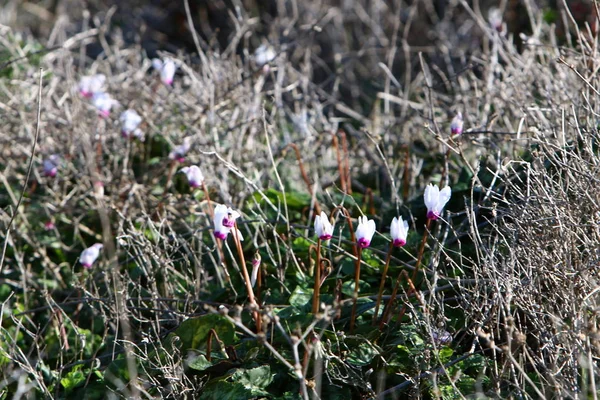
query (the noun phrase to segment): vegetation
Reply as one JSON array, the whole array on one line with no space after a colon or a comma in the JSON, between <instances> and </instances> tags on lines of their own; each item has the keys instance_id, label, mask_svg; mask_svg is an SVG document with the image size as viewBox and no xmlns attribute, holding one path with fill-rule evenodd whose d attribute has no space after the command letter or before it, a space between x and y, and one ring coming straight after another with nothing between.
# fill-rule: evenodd
<instances>
[{"instance_id":1,"label":"vegetation","mask_svg":"<svg viewBox=\"0 0 600 400\"><path fill-rule=\"evenodd\" d=\"M532 34L520 36L520 47L505 25L460 2L435 19L435 46L415 49L413 24L423 17L419 6L380 9L356 0L363 12L309 2L281 11L266 39L260 39L261 25L249 10L237 9L227 49L192 32L196 53L161 54L160 64L147 55L140 43L126 44L120 30L109 24L113 9L77 34L58 24L47 44L0 24L0 398L197 398L201 399L596 398L600 344L598 332L600 205L598 38L593 28L577 26L567 10L527 9ZM99 57L87 59L84 47L92 42L103 48ZM105 76L96 86L82 77ZM561 18L563 29L557 36L554 19Z\"/></svg>"}]
</instances>

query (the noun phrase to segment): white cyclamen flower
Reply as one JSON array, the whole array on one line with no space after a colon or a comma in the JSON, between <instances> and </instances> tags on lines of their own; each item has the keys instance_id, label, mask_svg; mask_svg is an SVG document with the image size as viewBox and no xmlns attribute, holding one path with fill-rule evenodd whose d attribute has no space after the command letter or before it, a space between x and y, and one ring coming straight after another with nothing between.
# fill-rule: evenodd
<instances>
[{"instance_id":1,"label":"white cyclamen flower","mask_svg":"<svg viewBox=\"0 0 600 400\"><path fill-rule=\"evenodd\" d=\"M252 261L251 286L254 287L257 280L258 274L259 269L261 264L261 257L259 253L257 252L254 257Z\"/></svg>"},{"instance_id":2,"label":"white cyclamen flower","mask_svg":"<svg viewBox=\"0 0 600 400\"><path fill-rule=\"evenodd\" d=\"M80 254L79 261L85 268L91 268L91 267L98 257L101 249L103 248L103 244L97 243L86 249Z\"/></svg>"},{"instance_id":3,"label":"white cyclamen flower","mask_svg":"<svg viewBox=\"0 0 600 400\"><path fill-rule=\"evenodd\" d=\"M199 167L195 165L190 166L182 168L179 172L186 174L189 183L193 188L197 188L201 186L204 180L204 177Z\"/></svg>"},{"instance_id":4,"label":"white cyclamen flower","mask_svg":"<svg viewBox=\"0 0 600 400\"><path fill-rule=\"evenodd\" d=\"M94 105L98 110L101 117L106 118L110 115L111 108L119 104L117 100L113 99L109 94L102 92L97 92L99 93L94 93L92 101Z\"/></svg>"},{"instance_id":5,"label":"white cyclamen flower","mask_svg":"<svg viewBox=\"0 0 600 400\"><path fill-rule=\"evenodd\" d=\"M129 109L120 114L120 121L122 125L121 131L123 137L128 138L132 136L137 137L143 140L143 133L138 127L142 121L142 117L133 109Z\"/></svg>"},{"instance_id":6,"label":"white cyclamen flower","mask_svg":"<svg viewBox=\"0 0 600 400\"><path fill-rule=\"evenodd\" d=\"M391 224L390 231L392 239L393 246L398 247L405 246L409 227L407 221L403 221L402 216L398 217L398 218L394 217Z\"/></svg>"},{"instance_id":7,"label":"white cyclamen flower","mask_svg":"<svg viewBox=\"0 0 600 400\"><path fill-rule=\"evenodd\" d=\"M172 85L174 76L177 69L177 66L173 60L169 58L162 60L155 58L152 62L153 67L160 72L160 78L162 82L166 85Z\"/></svg>"},{"instance_id":8,"label":"white cyclamen flower","mask_svg":"<svg viewBox=\"0 0 600 400\"><path fill-rule=\"evenodd\" d=\"M228 233L234 229L235 224L235 220L240 217L240 213L222 204L220 204L215 207L214 214L214 236L224 241L227 237ZM243 239L239 230L235 231L240 239L240 240L244 240Z\"/></svg>"},{"instance_id":9,"label":"white cyclamen flower","mask_svg":"<svg viewBox=\"0 0 600 400\"><path fill-rule=\"evenodd\" d=\"M97 74L92 76L85 76L81 78L78 87L79 93L83 96L87 98L91 98L95 93L103 92L103 87L106 79L105 75L101 74Z\"/></svg>"},{"instance_id":10,"label":"white cyclamen flower","mask_svg":"<svg viewBox=\"0 0 600 400\"><path fill-rule=\"evenodd\" d=\"M425 189L424 198L425 205L427 208L427 218L431 220L435 220L439 218L442 212L444 207L450 199L451 195L451 188L447 186L440 191L438 187L430 183Z\"/></svg>"},{"instance_id":11,"label":"white cyclamen flower","mask_svg":"<svg viewBox=\"0 0 600 400\"><path fill-rule=\"evenodd\" d=\"M463 120L462 113L458 112L454 118L452 119L450 129L451 127L451 134L454 135L458 135L462 134L463 130Z\"/></svg>"},{"instance_id":12,"label":"white cyclamen flower","mask_svg":"<svg viewBox=\"0 0 600 400\"><path fill-rule=\"evenodd\" d=\"M261 67L264 65L269 63L275 59L276 53L274 49L270 46L263 44L255 50L254 59L257 65Z\"/></svg>"},{"instance_id":13,"label":"white cyclamen flower","mask_svg":"<svg viewBox=\"0 0 600 400\"><path fill-rule=\"evenodd\" d=\"M501 10L495 7L493 7L488 10L488 21L493 29L499 32L502 32L503 28L503 18Z\"/></svg>"},{"instance_id":14,"label":"white cyclamen flower","mask_svg":"<svg viewBox=\"0 0 600 400\"><path fill-rule=\"evenodd\" d=\"M171 160L175 160L179 162L183 162L185 160L185 156L186 154L189 150L191 146L189 138L185 138L183 142L184 143L179 146L178 146L173 150L169 153L169 157Z\"/></svg>"},{"instance_id":15,"label":"white cyclamen flower","mask_svg":"<svg viewBox=\"0 0 600 400\"><path fill-rule=\"evenodd\" d=\"M374 220L368 220L366 216L358 217L358 226L356 230L356 237L357 243L361 248L365 248L369 246L372 238L375 232L376 228Z\"/></svg>"},{"instance_id":16,"label":"white cyclamen flower","mask_svg":"<svg viewBox=\"0 0 600 400\"><path fill-rule=\"evenodd\" d=\"M323 211L321 214L315 217L314 225L315 233L320 239L325 241L331 239L333 233L334 227L330 222L327 216Z\"/></svg>"}]
</instances>

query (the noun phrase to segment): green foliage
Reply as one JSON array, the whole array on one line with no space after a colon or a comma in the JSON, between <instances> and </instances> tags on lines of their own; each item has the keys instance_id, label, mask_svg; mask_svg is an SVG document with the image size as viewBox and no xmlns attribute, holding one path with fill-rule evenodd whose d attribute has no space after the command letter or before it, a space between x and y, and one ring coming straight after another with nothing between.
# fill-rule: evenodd
<instances>
[{"instance_id":1,"label":"green foliage","mask_svg":"<svg viewBox=\"0 0 600 400\"><path fill-rule=\"evenodd\" d=\"M200 349L206 347L210 331L214 329L217 333L221 341L227 345L232 344L235 338L235 329L233 324L224 317L217 314L210 314L186 320L178 327L174 334L179 337L181 345L180 350L185 351L192 349Z\"/></svg>"}]
</instances>

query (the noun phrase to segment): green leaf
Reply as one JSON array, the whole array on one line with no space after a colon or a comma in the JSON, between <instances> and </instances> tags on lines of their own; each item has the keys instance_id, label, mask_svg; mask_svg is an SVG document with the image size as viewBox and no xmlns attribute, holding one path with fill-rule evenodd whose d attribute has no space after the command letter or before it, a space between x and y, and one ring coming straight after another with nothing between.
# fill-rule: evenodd
<instances>
[{"instance_id":1,"label":"green leaf","mask_svg":"<svg viewBox=\"0 0 600 400\"><path fill-rule=\"evenodd\" d=\"M184 351L191 349L198 349L205 348L207 344L207 340L210 330L214 329L217 333L220 339L225 345L229 345L233 344L235 337L235 325L223 316L216 314L208 314L197 318L192 318L185 321L176 329L175 334L181 339L181 350Z\"/></svg>"},{"instance_id":2,"label":"green leaf","mask_svg":"<svg viewBox=\"0 0 600 400\"><path fill-rule=\"evenodd\" d=\"M368 342L362 342L359 346L354 348L348 355L347 360L349 363L359 367L364 366L370 364L373 359L379 354L379 351L372 345Z\"/></svg>"},{"instance_id":3,"label":"green leaf","mask_svg":"<svg viewBox=\"0 0 600 400\"><path fill-rule=\"evenodd\" d=\"M342 288L342 293L348 296L353 296L354 290L354 279L353 279L343 283ZM361 280L359 280L359 293L369 293L370 291L370 285L367 283Z\"/></svg>"},{"instance_id":4,"label":"green leaf","mask_svg":"<svg viewBox=\"0 0 600 400\"><path fill-rule=\"evenodd\" d=\"M78 370L74 370L70 372L64 377L60 380L61 384L68 393L79 386L84 384L86 380L86 375L82 371Z\"/></svg>"},{"instance_id":5,"label":"green leaf","mask_svg":"<svg viewBox=\"0 0 600 400\"><path fill-rule=\"evenodd\" d=\"M210 361L207 360L205 356L201 354L192 361L192 362L188 363L189 368L199 371L203 371L209 368L213 365Z\"/></svg>"},{"instance_id":6,"label":"green leaf","mask_svg":"<svg viewBox=\"0 0 600 400\"><path fill-rule=\"evenodd\" d=\"M445 364L450 361L451 358L454 353L453 349L449 347L446 347L439 350L439 357L442 364Z\"/></svg>"},{"instance_id":7,"label":"green leaf","mask_svg":"<svg viewBox=\"0 0 600 400\"><path fill-rule=\"evenodd\" d=\"M257 397L249 391L240 383L232 382L228 382L224 380L215 380L207 383L199 399L202 400L212 400L216 399L221 400L249 400Z\"/></svg>"},{"instance_id":8,"label":"green leaf","mask_svg":"<svg viewBox=\"0 0 600 400\"><path fill-rule=\"evenodd\" d=\"M252 391L261 391L272 383L274 375L267 364L263 366L251 369L239 369L232 375L232 379L244 385L244 387Z\"/></svg>"},{"instance_id":9,"label":"green leaf","mask_svg":"<svg viewBox=\"0 0 600 400\"><path fill-rule=\"evenodd\" d=\"M304 288L297 285L289 299L290 305L300 308L304 307L312 301L313 290Z\"/></svg>"}]
</instances>

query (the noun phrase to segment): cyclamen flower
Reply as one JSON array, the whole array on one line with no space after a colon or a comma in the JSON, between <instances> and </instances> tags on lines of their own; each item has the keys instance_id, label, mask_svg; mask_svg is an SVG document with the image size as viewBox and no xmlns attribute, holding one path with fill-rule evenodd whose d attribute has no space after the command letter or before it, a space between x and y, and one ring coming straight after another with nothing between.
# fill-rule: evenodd
<instances>
[{"instance_id":1,"label":"cyclamen flower","mask_svg":"<svg viewBox=\"0 0 600 400\"><path fill-rule=\"evenodd\" d=\"M394 217L391 224L390 230L392 241L393 246L397 247L401 247L405 245L409 227L407 221L403 221L402 216L398 217L398 218Z\"/></svg>"},{"instance_id":2,"label":"cyclamen flower","mask_svg":"<svg viewBox=\"0 0 600 400\"><path fill-rule=\"evenodd\" d=\"M320 239L325 241L331 239L333 233L334 227L330 222L327 216L323 211L321 214L315 217L314 225L315 233Z\"/></svg>"},{"instance_id":3,"label":"cyclamen flower","mask_svg":"<svg viewBox=\"0 0 600 400\"><path fill-rule=\"evenodd\" d=\"M498 32L502 32L503 31L503 27L502 12L497 8L494 7L489 9L488 14L488 23L489 21L491 27Z\"/></svg>"},{"instance_id":4,"label":"cyclamen flower","mask_svg":"<svg viewBox=\"0 0 600 400\"><path fill-rule=\"evenodd\" d=\"M160 78L162 82L166 85L172 85L173 81L174 75L177 69L177 66L173 60L167 57L164 61L156 58L152 60L152 64L155 70L160 71Z\"/></svg>"},{"instance_id":5,"label":"cyclamen flower","mask_svg":"<svg viewBox=\"0 0 600 400\"><path fill-rule=\"evenodd\" d=\"M229 232L233 230L235 225L235 220L240 217L240 213L222 204L220 204L215 207L214 214L214 234L218 239L225 240ZM244 241L240 231L238 229L236 232L241 241Z\"/></svg>"},{"instance_id":6,"label":"cyclamen flower","mask_svg":"<svg viewBox=\"0 0 600 400\"><path fill-rule=\"evenodd\" d=\"M458 112L454 118L452 119L450 129L451 127L451 134L454 135L458 135L462 134L463 130L463 120L462 113Z\"/></svg>"},{"instance_id":7,"label":"cyclamen flower","mask_svg":"<svg viewBox=\"0 0 600 400\"><path fill-rule=\"evenodd\" d=\"M100 251L103 247L103 244L97 243L86 249L84 249L79 258L79 262L87 269L91 268L93 264L99 256Z\"/></svg>"},{"instance_id":8,"label":"cyclamen flower","mask_svg":"<svg viewBox=\"0 0 600 400\"><path fill-rule=\"evenodd\" d=\"M372 238L374 234L376 229L375 222L372 220L368 220L366 216L358 217L358 226L356 230L356 237L357 243L359 247L364 248L369 247Z\"/></svg>"},{"instance_id":9,"label":"cyclamen flower","mask_svg":"<svg viewBox=\"0 0 600 400\"><path fill-rule=\"evenodd\" d=\"M85 76L81 78L78 87L79 92L83 97L90 98L95 94L103 91L103 87L106 79L105 75L101 74L97 74L92 76Z\"/></svg>"},{"instance_id":10,"label":"cyclamen flower","mask_svg":"<svg viewBox=\"0 0 600 400\"><path fill-rule=\"evenodd\" d=\"M197 188L201 186L204 180L204 177L199 167L195 165L190 166L182 168L179 172L186 174L189 183L193 188Z\"/></svg>"},{"instance_id":11,"label":"cyclamen flower","mask_svg":"<svg viewBox=\"0 0 600 400\"><path fill-rule=\"evenodd\" d=\"M251 283L252 287L254 287L257 280L257 279L259 268L261 264L261 257L259 253L257 252L254 257L252 261L252 266L251 279Z\"/></svg>"},{"instance_id":12,"label":"cyclamen flower","mask_svg":"<svg viewBox=\"0 0 600 400\"><path fill-rule=\"evenodd\" d=\"M185 138L183 144L182 144L169 153L169 159L174 160L181 162L185 161L185 156L186 154L189 150L191 146L189 138Z\"/></svg>"},{"instance_id":13,"label":"cyclamen flower","mask_svg":"<svg viewBox=\"0 0 600 400\"><path fill-rule=\"evenodd\" d=\"M427 218L431 220L435 220L439 218L442 212L444 207L450 199L451 195L451 189L448 185L440 191L438 187L430 183L425 190L424 197L424 201L427 208Z\"/></svg>"},{"instance_id":14,"label":"cyclamen flower","mask_svg":"<svg viewBox=\"0 0 600 400\"><path fill-rule=\"evenodd\" d=\"M56 155L52 155L43 161L43 168L44 176L52 178L56 177L58 170L59 161L59 157Z\"/></svg>"},{"instance_id":15,"label":"cyclamen flower","mask_svg":"<svg viewBox=\"0 0 600 400\"><path fill-rule=\"evenodd\" d=\"M108 94L103 92L98 93L94 93L92 101L94 105L98 110L101 117L106 118L110 115L111 108L118 105L120 103L114 99Z\"/></svg>"},{"instance_id":16,"label":"cyclamen flower","mask_svg":"<svg viewBox=\"0 0 600 400\"><path fill-rule=\"evenodd\" d=\"M255 51L254 55L254 59L257 65L261 67L269 63L275 59L276 53L273 47L269 46L265 44L260 45Z\"/></svg>"},{"instance_id":17,"label":"cyclamen flower","mask_svg":"<svg viewBox=\"0 0 600 400\"><path fill-rule=\"evenodd\" d=\"M121 114L119 119L122 125L121 132L123 137L126 138L135 137L143 141L143 133L138 127L142 121L142 117L133 109L128 109Z\"/></svg>"}]
</instances>

